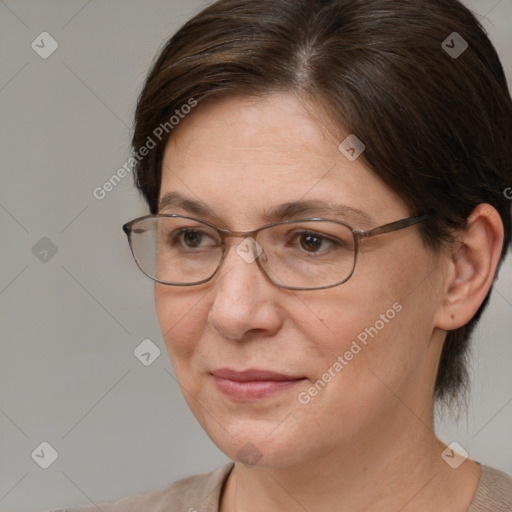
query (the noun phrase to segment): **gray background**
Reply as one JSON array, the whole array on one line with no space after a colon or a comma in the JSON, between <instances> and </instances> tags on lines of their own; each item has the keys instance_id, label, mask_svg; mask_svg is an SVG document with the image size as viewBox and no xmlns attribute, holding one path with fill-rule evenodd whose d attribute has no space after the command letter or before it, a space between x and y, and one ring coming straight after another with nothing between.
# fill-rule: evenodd
<instances>
[{"instance_id":1,"label":"gray background","mask_svg":"<svg viewBox=\"0 0 512 512\"><path fill-rule=\"evenodd\" d=\"M103 184L129 158L129 138L136 97L155 52L171 33L206 4L200 1L0 0L0 139L2 146L0 202L1 245L0 302L1 349L0 368L0 510L34 511L119 498L124 495L161 488L186 475L211 470L227 461L200 429L182 399L156 322L151 282L140 273L132 261L121 224L148 211L133 188L131 174L101 200L94 199L92 191ZM474 345L472 393L468 413L438 422L440 436L446 442L457 440L474 459L512 473L512 389L510 333L512 329L512 259L506 259L490 306L479 328ZM484 19L512 84L512 0L476 0L465 2ZM42 31L48 31L60 46L48 59L42 59L30 46ZM147 368L134 356L133 351L147 337L161 349L161 355ZM58 452L58 459L47 469L42 469L30 455L45 440ZM31 248L45 236L58 248L56 254L36 257Z\"/></svg>"}]
</instances>

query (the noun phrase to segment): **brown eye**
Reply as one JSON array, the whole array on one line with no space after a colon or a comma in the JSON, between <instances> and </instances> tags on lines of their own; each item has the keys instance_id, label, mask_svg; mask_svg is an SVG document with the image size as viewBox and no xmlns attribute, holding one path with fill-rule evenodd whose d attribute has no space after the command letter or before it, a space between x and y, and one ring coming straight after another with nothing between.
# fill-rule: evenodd
<instances>
[{"instance_id":1,"label":"brown eye","mask_svg":"<svg viewBox=\"0 0 512 512\"><path fill-rule=\"evenodd\" d=\"M203 238L203 233L200 232L195 230L187 230L179 234L181 234L182 235L184 244L189 247L195 247L199 246Z\"/></svg>"},{"instance_id":2,"label":"brown eye","mask_svg":"<svg viewBox=\"0 0 512 512\"><path fill-rule=\"evenodd\" d=\"M300 244L303 249L309 252L315 252L322 247L323 238L315 235L309 234L304 234L306 235L301 235L300 240Z\"/></svg>"}]
</instances>

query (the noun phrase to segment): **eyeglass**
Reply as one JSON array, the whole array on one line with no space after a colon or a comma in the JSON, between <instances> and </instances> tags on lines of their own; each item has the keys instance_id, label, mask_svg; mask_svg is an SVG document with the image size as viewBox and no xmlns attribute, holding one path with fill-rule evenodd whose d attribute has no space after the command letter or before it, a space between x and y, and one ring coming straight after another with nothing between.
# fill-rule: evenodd
<instances>
[{"instance_id":1,"label":"eyeglass","mask_svg":"<svg viewBox=\"0 0 512 512\"><path fill-rule=\"evenodd\" d=\"M310 290L334 287L347 281L354 272L360 242L364 239L403 229L425 221L431 214L415 216L399 220L368 230L357 230L342 222L321 218L295 219L272 223L248 232L234 231L217 227L205 221L186 216L171 214L145 215L123 225L135 261L142 272L155 281L166 285L185 286L198 285L207 282L217 273L227 254L226 237L241 237L245 239L237 248L237 252L248 262L256 261L260 268L273 284L290 290Z\"/></svg>"}]
</instances>

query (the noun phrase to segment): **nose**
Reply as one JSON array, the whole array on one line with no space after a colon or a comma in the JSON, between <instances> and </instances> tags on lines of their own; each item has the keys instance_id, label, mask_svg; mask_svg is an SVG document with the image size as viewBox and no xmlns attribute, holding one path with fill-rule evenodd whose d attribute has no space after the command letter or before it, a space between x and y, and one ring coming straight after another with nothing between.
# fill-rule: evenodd
<instances>
[{"instance_id":1,"label":"nose","mask_svg":"<svg viewBox=\"0 0 512 512\"><path fill-rule=\"evenodd\" d=\"M278 298L281 290L270 282L262 272L254 258L258 253L258 247L248 239L241 241L233 239L233 243L228 247L226 255L212 291L214 295L213 302L208 317L209 324L224 337L235 340L241 340L248 337L248 333L258 333L265 336L271 336L279 330L284 318L283 312L279 305Z\"/></svg>"}]
</instances>

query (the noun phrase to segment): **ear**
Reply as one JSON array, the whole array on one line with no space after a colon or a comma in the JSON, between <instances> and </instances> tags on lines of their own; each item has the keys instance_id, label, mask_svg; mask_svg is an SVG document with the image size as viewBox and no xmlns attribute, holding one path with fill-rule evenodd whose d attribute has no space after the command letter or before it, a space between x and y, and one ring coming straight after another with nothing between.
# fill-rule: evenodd
<instances>
[{"instance_id":1,"label":"ear","mask_svg":"<svg viewBox=\"0 0 512 512\"><path fill-rule=\"evenodd\" d=\"M455 233L456 240L451 247L443 291L444 297L436 315L436 326L441 329L452 330L461 327L470 321L485 298L492 284L501 253L504 235L503 226L500 216L494 207L488 204L479 204L468 217L466 228Z\"/></svg>"}]
</instances>

